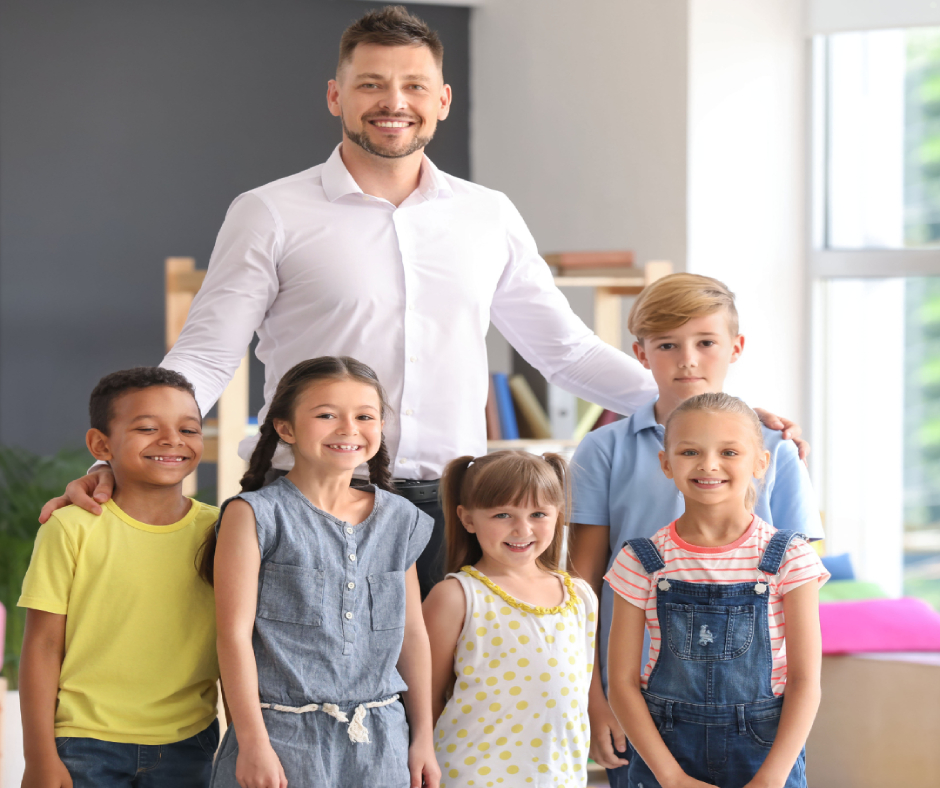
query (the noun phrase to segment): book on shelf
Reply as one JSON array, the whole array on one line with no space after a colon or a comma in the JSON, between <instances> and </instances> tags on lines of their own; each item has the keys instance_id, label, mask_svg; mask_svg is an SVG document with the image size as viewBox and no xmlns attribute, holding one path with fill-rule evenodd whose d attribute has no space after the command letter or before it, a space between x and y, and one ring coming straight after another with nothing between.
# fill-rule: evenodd
<instances>
[{"instance_id":1,"label":"book on shelf","mask_svg":"<svg viewBox=\"0 0 940 788\"><path fill-rule=\"evenodd\" d=\"M488 392L485 410L486 430L487 440L502 440L502 432L500 427L499 412L495 387L492 375L490 375L488 382Z\"/></svg>"},{"instance_id":2,"label":"book on shelf","mask_svg":"<svg viewBox=\"0 0 940 788\"><path fill-rule=\"evenodd\" d=\"M498 412L500 429L503 440L514 440L519 438L519 431L508 378L505 373L493 373L492 378L494 386Z\"/></svg>"},{"instance_id":3,"label":"book on shelf","mask_svg":"<svg viewBox=\"0 0 940 788\"><path fill-rule=\"evenodd\" d=\"M634 255L632 251L621 250L623 251L595 251L551 253L543 256L547 264L554 267L560 275L581 275L581 271L588 269L616 269L631 268L634 264Z\"/></svg>"},{"instance_id":4,"label":"book on shelf","mask_svg":"<svg viewBox=\"0 0 940 788\"><path fill-rule=\"evenodd\" d=\"M519 418L520 436L535 439L551 439L553 435L548 415L536 396L525 377L521 374L516 374L509 378L509 385Z\"/></svg>"},{"instance_id":5,"label":"book on shelf","mask_svg":"<svg viewBox=\"0 0 940 788\"><path fill-rule=\"evenodd\" d=\"M557 269L557 276L562 277L594 278L598 277L609 278L623 278L627 277L636 278L643 276L643 272L639 269L627 267L590 267L592 268Z\"/></svg>"},{"instance_id":6,"label":"book on shelf","mask_svg":"<svg viewBox=\"0 0 940 788\"><path fill-rule=\"evenodd\" d=\"M579 416L573 437L580 442L594 427L597 421L602 415L604 411L603 407L594 403L586 403L587 407L584 410L583 414Z\"/></svg>"}]
</instances>

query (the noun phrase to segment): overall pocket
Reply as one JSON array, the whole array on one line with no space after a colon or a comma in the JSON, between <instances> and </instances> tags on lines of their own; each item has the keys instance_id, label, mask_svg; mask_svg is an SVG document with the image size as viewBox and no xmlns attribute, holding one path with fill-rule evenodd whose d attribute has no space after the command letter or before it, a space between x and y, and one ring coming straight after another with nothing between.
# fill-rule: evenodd
<instances>
[{"instance_id":1,"label":"overall pocket","mask_svg":"<svg viewBox=\"0 0 940 788\"><path fill-rule=\"evenodd\" d=\"M405 627L406 608L405 601L405 571L400 571L373 574L368 576L370 594L372 630L387 630Z\"/></svg>"},{"instance_id":2,"label":"overall pocket","mask_svg":"<svg viewBox=\"0 0 940 788\"><path fill-rule=\"evenodd\" d=\"M666 603L668 640L669 647L673 654L681 659L710 661L734 659L744 654L748 649L753 639L755 622L755 605L725 606L693 605Z\"/></svg>"},{"instance_id":3,"label":"overall pocket","mask_svg":"<svg viewBox=\"0 0 940 788\"><path fill-rule=\"evenodd\" d=\"M262 581L259 596L257 617L266 619L314 627L321 626L325 579L324 570L306 568L297 566L268 563L262 567Z\"/></svg>"},{"instance_id":4,"label":"overall pocket","mask_svg":"<svg viewBox=\"0 0 940 788\"><path fill-rule=\"evenodd\" d=\"M762 747L770 748L773 744L776 736L779 724L779 717L757 720L749 720L747 723L747 729L752 740L757 744Z\"/></svg>"}]
</instances>

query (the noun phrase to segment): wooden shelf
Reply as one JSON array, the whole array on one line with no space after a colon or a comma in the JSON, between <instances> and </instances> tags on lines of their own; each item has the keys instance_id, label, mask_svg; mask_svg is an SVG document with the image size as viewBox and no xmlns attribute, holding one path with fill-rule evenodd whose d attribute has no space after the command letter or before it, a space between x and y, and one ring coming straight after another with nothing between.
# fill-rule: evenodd
<instances>
[{"instance_id":1,"label":"wooden shelf","mask_svg":"<svg viewBox=\"0 0 940 788\"><path fill-rule=\"evenodd\" d=\"M487 449L491 451L502 450L530 450L537 449L541 451L551 451L556 448L575 448L578 444L577 439L516 439L512 440L487 440Z\"/></svg>"}]
</instances>

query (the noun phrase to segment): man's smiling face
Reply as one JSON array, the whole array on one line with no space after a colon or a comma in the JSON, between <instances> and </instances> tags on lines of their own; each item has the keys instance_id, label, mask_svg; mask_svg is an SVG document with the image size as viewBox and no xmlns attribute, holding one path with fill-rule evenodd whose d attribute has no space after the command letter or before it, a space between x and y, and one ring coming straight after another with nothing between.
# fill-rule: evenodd
<instances>
[{"instance_id":1,"label":"man's smiling face","mask_svg":"<svg viewBox=\"0 0 940 788\"><path fill-rule=\"evenodd\" d=\"M354 49L351 58L340 66L336 79L329 82L327 99L330 112L342 119L344 139L356 144L366 152L382 158L401 158L422 150L432 139L438 122L448 116L451 99L450 86L444 84L441 68L427 46L386 46L362 43Z\"/></svg>"}]
</instances>

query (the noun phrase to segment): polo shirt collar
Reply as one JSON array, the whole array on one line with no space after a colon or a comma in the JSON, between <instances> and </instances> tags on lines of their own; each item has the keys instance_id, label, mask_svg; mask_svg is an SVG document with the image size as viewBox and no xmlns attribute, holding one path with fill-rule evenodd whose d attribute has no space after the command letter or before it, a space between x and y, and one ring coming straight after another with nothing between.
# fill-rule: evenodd
<instances>
[{"instance_id":1,"label":"polo shirt collar","mask_svg":"<svg viewBox=\"0 0 940 788\"><path fill-rule=\"evenodd\" d=\"M334 202L344 196L351 194L363 194L362 190L346 168L340 153L342 142L336 148L321 169L321 182L328 201ZM426 200L453 195L453 190L444 176L425 154L422 161L417 192Z\"/></svg>"},{"instance_id":2,"label":"polo shirt collar","mask_svg":"<svg viewBox=\"0 0 940 788\"><path fill-rule=\"evenodd\" d=\"M654 407L659 398L657 396L646 404L642 406L634 413L630 419L630 430L635 434L644 429L655 428L659 426L656 421Z\"/></svg>"}]
</instances>

